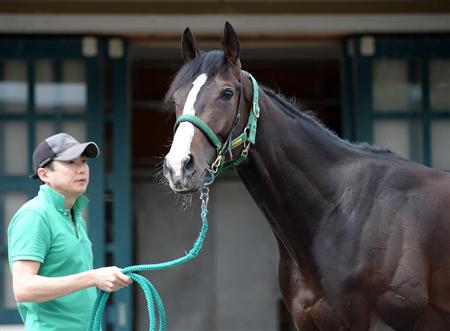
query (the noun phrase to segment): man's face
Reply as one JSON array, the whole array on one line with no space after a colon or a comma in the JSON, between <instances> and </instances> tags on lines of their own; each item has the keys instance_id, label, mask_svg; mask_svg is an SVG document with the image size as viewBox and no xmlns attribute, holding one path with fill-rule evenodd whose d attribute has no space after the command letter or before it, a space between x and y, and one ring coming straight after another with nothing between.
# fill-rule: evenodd
<instances>
[{"instance_id":1,"label":"man's face","mask_svg":"<svg viewBox=\"0 0 450 331\"><path fill-rule=\"evenodd\" d=\"M74 198L84 194L89 183L89 167L87 163L87 158L84 156L80 156L72 161L53 161L53 170L45 168L45 174L41 179L54 190L68 198Z\"/></svg>"}]
</instances>

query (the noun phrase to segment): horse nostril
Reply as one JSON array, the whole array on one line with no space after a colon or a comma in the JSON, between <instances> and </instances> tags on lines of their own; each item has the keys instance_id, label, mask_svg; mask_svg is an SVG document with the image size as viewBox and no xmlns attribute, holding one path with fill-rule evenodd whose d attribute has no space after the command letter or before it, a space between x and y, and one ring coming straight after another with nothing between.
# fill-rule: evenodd
<instances>
[{"instance_id":1,"label":"horse nostril","mask_svg":"<svg viewBox=\"0 0 450 331\"><path fill-rule=\"evenodd\" d=\"M164 160L163 167L163 172L166 177L169 175L173 176L173 170L168 161L166 157Z\"/></svg>"},{"instance_id":2,"label":"horse nostril","mask_svg":"<svg viewBox=\"0 0 450 331\"><path fill-rule=\"evenodd\" d=\"M183 170L188 173L191 175L194 169L194 159L192 155L193 154L189 154L186 158L184 158L182 162L183 166Z\"/></svg>"}]
</instances>

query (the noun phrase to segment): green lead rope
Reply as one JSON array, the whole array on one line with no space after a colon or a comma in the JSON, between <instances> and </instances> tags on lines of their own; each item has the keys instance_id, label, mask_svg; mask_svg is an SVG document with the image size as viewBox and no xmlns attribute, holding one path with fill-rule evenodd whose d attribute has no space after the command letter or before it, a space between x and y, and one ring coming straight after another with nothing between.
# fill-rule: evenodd
<instances>
[{"instance_id":1,"label":"green lead rope","mask_svg":"<svg viewBox=\"0 0 450 331\"><path fill-rule=\"evenodd\" d=\"M156 331L156 322L155 303L158 309L159 321L159 331L164 331L166 326L166 317L163 302L157 290L149 280L135 272L166 269L174 267L189 261L196 257L200 251L208 229L207 215L208 211L207 207L209 198L209 189L205 186L201 191L200 200L201 198L201 213L202 227L197 239L189 252L184 256L174 260L162 263L155 264L133 265L120 270L125 274L131 278L140 285L144 292L148 307L149 318L150 322L149 331ZM102 331L101 326L102 318L105 308L106 303L111 293L100 290L97 297L88 326L88 331Z\"/></svg>"}]
</instances>

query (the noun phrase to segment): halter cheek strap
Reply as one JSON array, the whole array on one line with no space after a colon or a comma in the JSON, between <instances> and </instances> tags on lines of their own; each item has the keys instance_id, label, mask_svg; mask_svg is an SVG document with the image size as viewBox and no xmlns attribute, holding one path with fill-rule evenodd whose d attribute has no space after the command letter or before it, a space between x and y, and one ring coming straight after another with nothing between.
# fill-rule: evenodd
<instances>
[{"instance_id":1,"label":"halter cheek strap","mask_svg":"<svg viewBox=\"0 0 450 331\"><path fill-rule=\"evenodd\" d=\"M240 101L238 103L236 117L229 134L224 144L221 141L213 130L200 118L194 115L187 114L179 117L176 121L174 128L174 133L181 122L190 122L202 131L204 134L216 149L217 155L209 170L211 177L208 182L210 183L225 170L231 167L239 165L244 160L247 158L250 145L255 145L256 139L257 121L260 115L259 98L259 87L257 82L251 74L248 74L253 86L253 100L246 127L240 135L233 139L232 138L235 129L239 123L239 111ZM225 161L224 153L228 150L231 156L231 151L242 145L245 146L244 147L239 157L226 162ZM242 95L242 89L238 99L240 100Z\"/></svg>"}]
</instances>

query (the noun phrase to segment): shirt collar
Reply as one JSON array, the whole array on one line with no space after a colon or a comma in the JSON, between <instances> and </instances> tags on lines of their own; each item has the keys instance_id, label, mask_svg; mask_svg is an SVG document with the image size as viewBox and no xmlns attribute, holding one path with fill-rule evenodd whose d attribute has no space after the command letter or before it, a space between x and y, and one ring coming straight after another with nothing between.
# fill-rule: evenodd
<instances>
[{"instance_id":1,"label":"shirt collar","mask_svg":"<svg viewBox=\"0 0 450 331\"><path fill-rule=\"evenodd\" d=\"M57 192L47 185L40 185L39 195L45 196L45 198L53 204L58 211L66 211L65 202L65 197L61 194ZM72 208L75 213L81 213L87 206L89 201L84 195L80 195L76 200Z\"/></svg>"}]
</instances>

